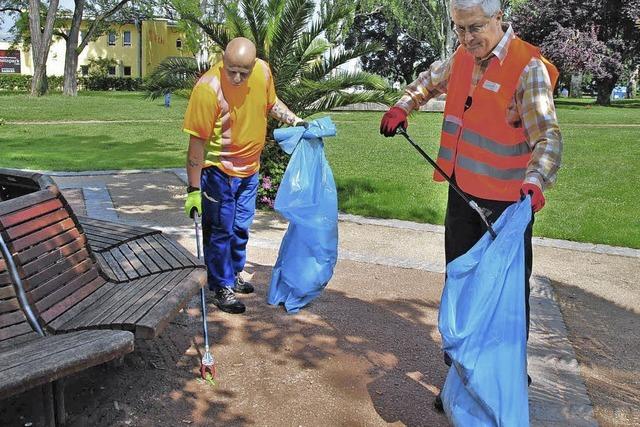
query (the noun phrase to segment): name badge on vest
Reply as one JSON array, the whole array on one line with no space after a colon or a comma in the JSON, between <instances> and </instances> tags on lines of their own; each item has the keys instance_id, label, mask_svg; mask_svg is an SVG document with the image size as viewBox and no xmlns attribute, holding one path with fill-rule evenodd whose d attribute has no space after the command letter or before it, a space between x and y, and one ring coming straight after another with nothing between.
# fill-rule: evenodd
<instances>
[{"instance_id":1,"label":"name badge on vest","mask_svg":"<svg viewBox=\"0 0 640 427\"><path fill-rule=\"evenodd\" d=\"M501 85L498 83L486 80L485 80L483 84L483 88L497 93L500 89Z\"/></svg>"}]
</instances>

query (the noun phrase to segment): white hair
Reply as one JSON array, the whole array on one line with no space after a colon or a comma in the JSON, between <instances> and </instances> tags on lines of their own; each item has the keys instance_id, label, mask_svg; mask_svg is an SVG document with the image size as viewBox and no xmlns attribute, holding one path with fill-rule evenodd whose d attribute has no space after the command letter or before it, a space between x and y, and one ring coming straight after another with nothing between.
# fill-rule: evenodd
<instances>
[{"instance_id":1,"label":"white hair","mask_svg":"<svg viewBox=\"0 0 640 427\"><path fill-rule=\"evenodd\" d=\"M501 10L501 0L451 0L451 9L465 10L472 9L478 6L481 7L486 16L493 16Z\"/></svg>"}]
</instances>

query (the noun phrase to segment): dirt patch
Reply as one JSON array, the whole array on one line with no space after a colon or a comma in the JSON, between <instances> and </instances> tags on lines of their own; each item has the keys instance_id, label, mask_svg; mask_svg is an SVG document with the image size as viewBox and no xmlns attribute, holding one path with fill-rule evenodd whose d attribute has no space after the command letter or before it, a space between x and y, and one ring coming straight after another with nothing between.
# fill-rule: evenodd
<instances>
[{"instance_id":1,"label":"dirt patch","mask_svg":"<svg viewBox=\"0 0 640 427\"><path fill-rule=\"evenodd\" d=\"M620 306L578 287L557 282L553 282L568 331L570 340L574 348L588 392L594 406L594 412L597 420L601 426L640 426L640 347L640 313Z\"/></svg>"},{"instance_id":2,"label":"dirt patch","mask_svg":"<svg viewBox=\"0 0 640 427\"><path fill-rule=\"evenodd\" d=\"M248 269L257 288L256 294L242 297L249 309L243 316L226 315L210 307L209 322L214 354L218 361L219 377L216 387L197 379L202 338L197 297L169 326L158 340L136 342L136 352L126 357L121 365L110 364L94 368L69 378L66 391L69 426L281 426L407 425L412 426L447 426L446 418L433 409L432 404L446 373L439 347L437 328L437 305L442 286L442 275L420 271L345 261L339 262L333 280L323 294L309 307L298 314L289 315L280 307L267 306L265 295L271 269L270 263L259 264L260 259L273 259L274 253L254 255ZM40 395L36 390L0 402L0 417L3 426L23 426L28 421L40 426Z\"/></svg>"}]
</instances>

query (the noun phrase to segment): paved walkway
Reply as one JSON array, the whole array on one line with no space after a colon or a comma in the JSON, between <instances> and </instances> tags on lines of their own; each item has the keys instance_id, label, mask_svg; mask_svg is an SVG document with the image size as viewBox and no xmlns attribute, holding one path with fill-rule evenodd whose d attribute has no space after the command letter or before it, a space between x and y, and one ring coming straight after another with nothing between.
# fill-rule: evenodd
<instances>
[{"instance_id":1,"label":"paved walkway","mask_svg":"<svg viewBox=\"0 0 640 427\"><path fill-rule=\"evenodd\" d=\"M340 238L339 261L334 278L321 298L301 315L278 318L282 328L292 328L293 321L332 322L332 334L325 334L327 349L336 339L358 348L366 336L370 342L377 341L370 334L383 336L387 341L353 352L345 351L341 346L334 356L361 369L365 363L368 380L354 378L325 383L326 378L316 377L318 390L301 387L299 399L313 401L311 394L321 391L336 398L327 400L332 415L349 419L362 425L378 425L397 422L408 425L445 425L445 420L430 410L430 401L440 385L445 372L438 355L437 308L444 268L442 227L401 221L369 219L350 215L341 215L339 227ZM599 245L586 245L548 239L536 239L535 281L532 288L532 322L529 346L529 369L534 382L530 389L531 426L597 426L572 347L548 277L566 282L583 280L582 269L573 267L578 256L640 258L640 251ZM195 250L193 228L182 212L185 175L180 169L138 172L104 172L89 174L55 174L54 178L76 210L89 216L156 227L176 237L186 247ZM274 214L258 212L249 244L248 269L259 288L258 297L264 295L270 268L274 262L286 224ZM232 318L229 328L244 330L272 315L264 307L264 302L253 298L249 307L249 316ZM394 346L402 347L404 329L410 325L410 341L415 343L417 334L431 344L421 353L413 349L407 353L422 361L418 364L403 362L394 352ZM279 414L297 425L331 425L312 421L300 407L297 412ZM411 412L396 401L408 398L402 392L390 399L388 390L396 388L418 396ZM258 389L242 391L264 398L271 411L277 411L278 405L258 384L246 385ZM219 350L230 357L242 351L246 343L232 342ZM400 317L385 325L388 315L370 316L385 304ZM285 381L295 382L307 373L304 363L300 370L287 371ZM324 338L302 334L302 341L288 345L305 347ZM377 370L403 371L390 379L370 372ZM320 375L348 375L344 372L320 369ZM333 311L346 304L353 311L347 314ZM416 324L424 324L424 331L417 332ZM407 380L418 389L403 387ZM356 383L363 380L367 393ZM243 405L230 398L229 405ZM355 404L362 405L356 410L348 407ZM358 391L344 392L354 386ZM412 315L408 306L416 308ZM291 409L285 403L283 411Z\"/></svg>"}]
</instances>

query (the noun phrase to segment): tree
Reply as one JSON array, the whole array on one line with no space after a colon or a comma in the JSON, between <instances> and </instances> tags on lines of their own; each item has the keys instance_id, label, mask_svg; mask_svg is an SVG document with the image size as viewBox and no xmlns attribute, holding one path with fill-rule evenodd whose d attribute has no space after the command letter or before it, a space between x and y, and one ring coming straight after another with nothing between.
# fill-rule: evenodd
<instances>
[{"instance_id":1,"label":"tree","mask_svg":"<svg viewBox=\"0 0 640 427\"><path fill-rule=\"evenodd\" d=\"M363 70L375 73L388 78L393 82L399 81L406 84L414 80L416 74L426 69L440 54L427 43L412 38L405 29L401 28L398 23L379 9L369 13L357 13L345 42L345 46L349 48L354 47L359 44L378 40L382 45L384 49L366 54L360 58Z\"/></svg>"},{"instance_id":2,"label":"tree","mask_svg":"<svg viewBox=\"0 0 640 427\"><path fill-rule=\"evenodd\" d=\"M332 45L321 36L325 30L352 12L348 7L338 7L322 12L318 18L313 20L315 4L313 0L271 0L266 3L260 0L241 0L238 5L225 4L225 22L215 22L201 17L188 10L182 10L182 17L198 25L218 48L223 49L231 38L242 36L251 39L256 45L258 57L268 62L271 67L277 92L292 111L304 116L350 104L364 102L393 102L393 96L387 83L381 77L365 72L340 70L340 66L351 60L379 49L379 45L371 43L360 44L352 49ZM202 71L193 58L170 58L158 66L148 79L149 96L154 97L159 96L168 91L192 88Z\"/></svg>"},{"instance_id":3,"label":"tree","mask_svg":"<svg viewBox=\"0 0 640 427\"><path fill-rule=\"evenodd\" d=\"M603 105L609 105L610 95L625 67L636 65L640 59L640 40L636 26L636 21L640 15L640 0L591 0L562 2L555 0L529 0L518 4L515 8L513 16L514 27L522 38L541 47L543 54L560 62L566 72L579 69L593 74L598 93L596 103ZM596 70L581 67L585 64L589 64L594 57L597 63ZM571 55L571 61L564 59L558 50L567 45L563 53Z\"/></svg>"},{"instance_id":4,"label":"tree","mask_svg":"<svg viewBox=\"0 0 640 427\"><path fill-rule=\"evenodd\" d=\"M405 31L406 35L418 43L427 43L438 55L439 59L445 59L451 55L456 41L451 25L450 6L450 0L359 0L361 12L372 11L380 11L385 14L389 22L394 22Z\"/></svg>"},{"instance_id":5,"label":"tree","mask_svg":"<svg viewBox=\"0 0 640 427\"><path fill-rule=\"evenodd\" d=\"M41 27L41 20L40 9L41 5L39 0L29 0L29 7L28 12L31 37L31 49L34 68L31 90L31 96L41 96L47 93L48 87L46 73L46 64L52 40L55 19L59 4L59 0L51 0L44 4L47 10L44 25Z\"/></svg>"}]
</instances>

